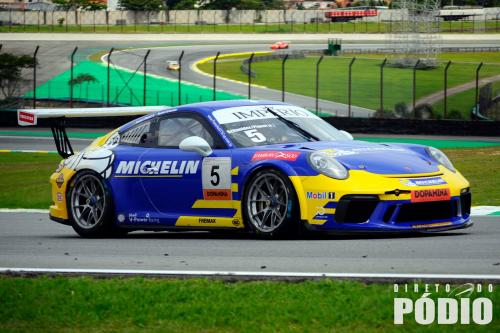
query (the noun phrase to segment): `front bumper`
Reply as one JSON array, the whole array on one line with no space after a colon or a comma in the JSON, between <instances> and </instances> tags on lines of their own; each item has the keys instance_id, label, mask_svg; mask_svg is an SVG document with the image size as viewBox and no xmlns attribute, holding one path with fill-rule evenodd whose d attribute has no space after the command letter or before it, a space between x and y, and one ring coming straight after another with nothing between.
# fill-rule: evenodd
<instances>
[{"instance_id":1,"label":"front bumper","mask_svg":"<svg viewBox=\"0 0 500 333\"><path fill-rule=\"evenodd\" d=\"M469 191L469 184L461 174L452 172L441 167L439 172L431 175L379 175L361 171L351 172L349 178L345 180L336 180L322 175L290 177L296 189L301 209L301 218L305 223L308 229L321 231L348 232L373 232L377 231L388 232L428 232L441 231L468 227L472 225L470 218L471 195ZM432 201L418 202L412 197L411 192L417 190L446 190L449 195L445 198L431 198ZM436 178L441 177L444 183L432 186L408 186L408 180L417 179Z\"/></svg>"}]
</instances>

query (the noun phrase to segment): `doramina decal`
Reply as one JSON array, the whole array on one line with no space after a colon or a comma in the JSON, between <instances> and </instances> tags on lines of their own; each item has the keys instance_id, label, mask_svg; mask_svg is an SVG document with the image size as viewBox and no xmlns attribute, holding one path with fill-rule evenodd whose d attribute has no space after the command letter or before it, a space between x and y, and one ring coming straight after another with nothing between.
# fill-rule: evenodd
<instances>
[{"instance_id":1,"label":"doramina decal","mask_svg":"<svg viewBox=\"0 0 500 333\"><path fill-rule=\"evenodd\" d=\"M450 194L450 190L447 188L443 189L431 189L419 190L415 190L411 192L411 201L414 202L422 202L439 201L450 200L451 198Z\"/></svg>"}]
</instances>

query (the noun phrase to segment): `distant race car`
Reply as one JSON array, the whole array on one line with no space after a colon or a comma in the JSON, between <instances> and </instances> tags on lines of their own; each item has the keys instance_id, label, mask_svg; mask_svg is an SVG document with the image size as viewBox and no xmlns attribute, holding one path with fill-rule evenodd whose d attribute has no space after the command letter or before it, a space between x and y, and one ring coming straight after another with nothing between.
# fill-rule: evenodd
<instances>
[{"instance_id":1,"label":"distant race car","mask_svg":"<svg viewBox=\"0 0 500 333\"><path fill-rule=\"evenodd\" d=\"M278 236L306 229L327 232L364 232L387 231L391 232L440 231L471 226L470 215L471 196L468 182L454 167L445 154L435 148L419 145L360 142L303 108L278 102L241 100L192 104L176 107L135 107L56 110L52 109L18 110L19 125L36 125L39 118L51 118L57 149L64 159L50 179L52 190L51 220L72 226L82 237L101 237L136 230L198 230L243 229L267 236ZM74 155L61 118L146 114L97 139L82 152Z\"/></svg>"},{"instance_id":2,"label":"distant race car","mask_svg":"<svg viewBox=\"0 0 500 333\"><path fill-rule=\"evenodd\" d=\"M279 49L288 49L290 43L285 41L279 41L274 43L269 47L274 50Z\"/></svg>"},{"instance_id":3,"label":"distant race car","mask_svg":"<svg viewBox=\"0 0 500 333\"><path fill-rule=\"evenodd\" d=\"M167 67L166 65L167 70L171 70L176 71L180 69L180 65L179 65L178 61L167 61Z\"/></svg>"}]
</instances>

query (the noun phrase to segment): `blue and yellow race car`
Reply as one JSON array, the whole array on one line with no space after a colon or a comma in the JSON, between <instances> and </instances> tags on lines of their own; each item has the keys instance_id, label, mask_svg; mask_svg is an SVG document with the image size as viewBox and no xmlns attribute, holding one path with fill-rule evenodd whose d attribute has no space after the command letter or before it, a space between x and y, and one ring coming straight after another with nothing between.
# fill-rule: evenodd
<instances>
[{"instance_id":1,"label":"blue and yellow race car","mask_svg":"<svg viewBox=\"0 0 500 333\"><path fill-rule=\"evenodd\" d=\"M289 234L305 229L327 232L387 232L440 231L471 226L470 216L471 196L468 182L454 167L445 154L435 148L418 145L372 143L354 140L347 132L341 131L303 108L278 102L238 100L185 105L174 108L165 107L151 113L152 108L136 108L126 114L146 114L96 140L82 152L74 154L64 131L54 125L53 130L59 152L65 157L51 178L53 203L50 209L50 219L72 226L82 237L101 237L137 230L207 230L236 229L247 230L268 237ZM65 117L78 116L76 111L58 112L39 110L18 110L19 123L35 124L37 117ZM92 115L106 112L96 110Z\"/></svg>"}]
</instances>

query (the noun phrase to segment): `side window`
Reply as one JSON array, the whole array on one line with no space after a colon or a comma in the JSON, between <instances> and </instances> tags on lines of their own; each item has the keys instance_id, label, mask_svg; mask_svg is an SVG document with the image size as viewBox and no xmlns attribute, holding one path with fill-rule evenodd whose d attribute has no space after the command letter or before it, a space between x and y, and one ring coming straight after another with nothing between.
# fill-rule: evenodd
<instances>
[{"instance_id":1,"label":"side window","mask_svg":"<svg viewBox=\"0 0 500 333\"><path fill-rule=\"evenodd\" d=\"M152 131L152 121L146 121L133 127L125 132L121 135L120 142L125 144L140 145L148 145L152 143L153 136Z\"/></svg>"},{"instance_id":2,"label":"side window","mask_svg":"<svg viewBox=\"0 0 500 333\"><path fill-rule=\"evenodd\" d=\"M206 140L211 147L214 147L214 139L210 132L206 129L200 121L191 117L173 117L160 120L158 130L158 146L164 147L177 148L182 140L191 136L198 136Z\"/></svg>"}]
</instances>

